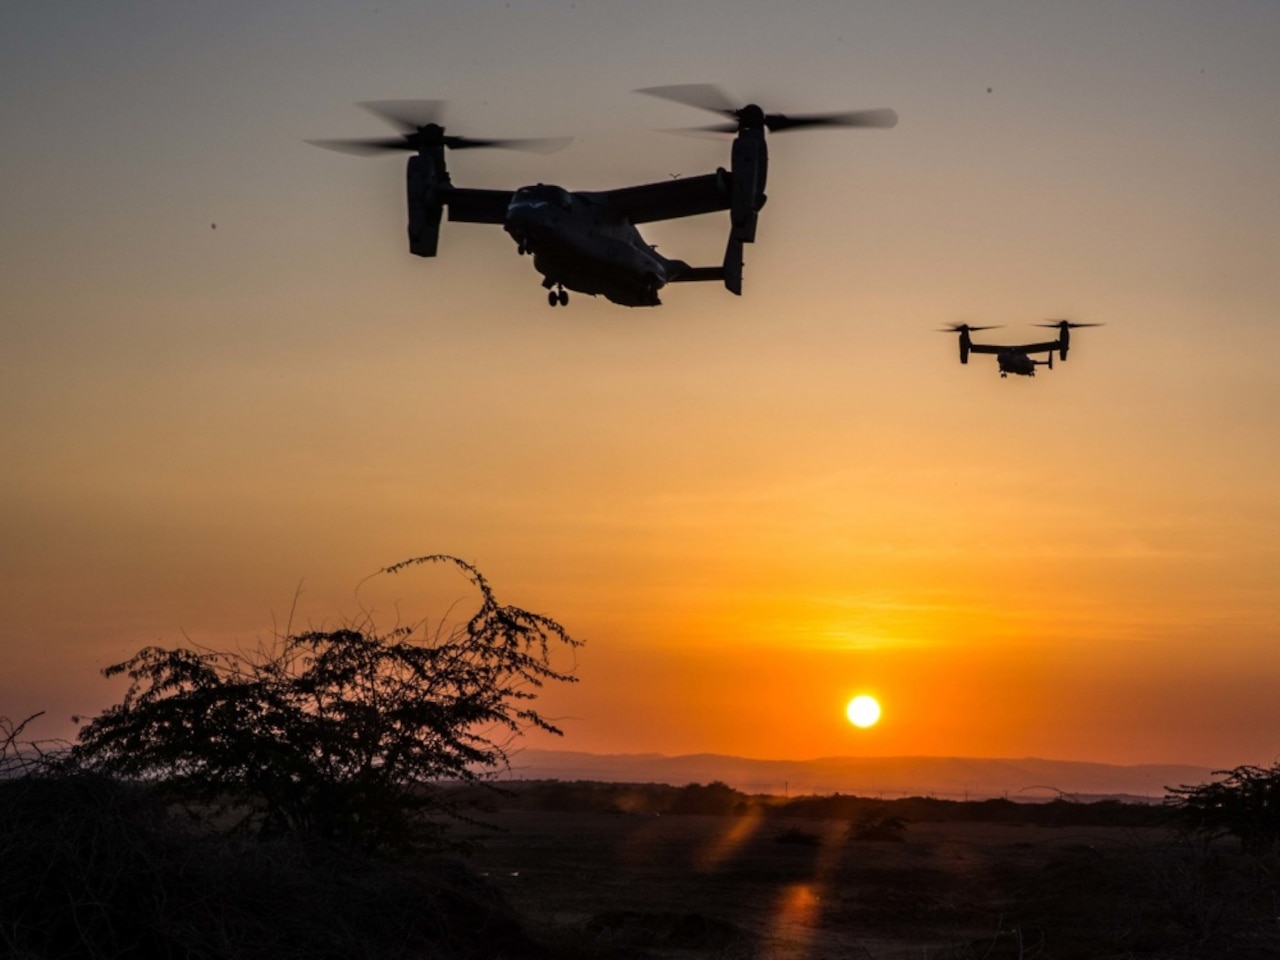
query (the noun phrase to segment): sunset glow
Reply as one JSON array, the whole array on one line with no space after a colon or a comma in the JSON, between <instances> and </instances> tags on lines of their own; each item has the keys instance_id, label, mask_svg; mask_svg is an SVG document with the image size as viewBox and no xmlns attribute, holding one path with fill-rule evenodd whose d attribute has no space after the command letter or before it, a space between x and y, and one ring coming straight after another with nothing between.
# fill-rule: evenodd
<instances>
[{"instance_id":1,"label":"sunset glow","mask_svg":"<svg viewBox=\"0 0 1280 960\"><path fill-rule=\"evenodd\" d=\"M502 601L549 615L585 642L573 666L579 681L535 691L564 738L533 731L523 745L600 753L731 754L770 759L918 755L1195 763L1219 769L1280 756L1280 318L1280 144L1277 4L754 4L394 4L367 16L343 5L107 5L71 2L10 4L0 42L3 111L0 395L0 716L44 715L34 735L67 738L123 690L99 671L150 644L231 647L292 627L468 617L466 583L427 571L370 576L407 556L447 551L477 565ZM702 176L731 163L731 142L660 133L724 118L631 91L704 78L772 111L896 110L895 129L770 132L767 198L739 297L717 283L670 283L659 307L625 308L583 294L551 310L539 275L499 225L444 221L436 259L406 250L404 157L354 157L314 148L308 138L389 136L393 130L353 104L377 98L448 98L451 136L578 138L559 154L450 150L453 183L497 191L542 182L590 192ZM991 324L983 342L1022 342L1052 316L1091 323L1052 370L1001 380L990 355L960 364L951 323ZM663 256L711 268L723 262L729 214L639 225ZM863 690L886 706L879 724L842 711Z\"/></svg>"}]
</instances>

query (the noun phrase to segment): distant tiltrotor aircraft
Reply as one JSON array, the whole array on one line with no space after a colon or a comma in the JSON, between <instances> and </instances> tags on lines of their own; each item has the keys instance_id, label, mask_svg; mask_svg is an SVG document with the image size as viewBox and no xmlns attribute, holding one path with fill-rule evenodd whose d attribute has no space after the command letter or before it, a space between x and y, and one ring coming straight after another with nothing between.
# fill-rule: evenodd
<instances>
[{"instance_id":1,"label":"distant tiltrotor aircraft","mask_svg":"<svg viewBox=\"0 0 1280 960\"><path fill-rule=\"evenodd\" d=\"M996 328L989 326L974 326L967 324L952 324L941 332L959 333L959 354L961 364L967 364L970 353L996 355L1001 378L1011 374L1033 377L1037 366L1053 367L1053 352L1057 352L1061 361L1067 360L1070 343L1070 329L1097 326L1102 324L1078 323L1063 319L1049 321L1038 325L1059 330L1058 339L1028 344L1005 345L979 344L972 342L971 333ZM1048 359L1040 360L1034 359L1033 354L1046 353Z\"/></svg>"}]
</instances>

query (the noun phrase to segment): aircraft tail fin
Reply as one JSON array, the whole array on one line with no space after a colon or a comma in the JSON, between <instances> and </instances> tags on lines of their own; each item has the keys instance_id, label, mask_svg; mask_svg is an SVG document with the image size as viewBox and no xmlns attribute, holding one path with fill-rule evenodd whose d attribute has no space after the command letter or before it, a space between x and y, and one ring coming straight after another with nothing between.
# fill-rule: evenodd
<instances>
[{"instance_id":1,"label":"aircraft tail fin","mask_svg":"<svg viewBox=\"0 0 1280 960\"><path fill-rule=\"evenodd\" d=\"M730 237L727 246L723 265L718 267L692 267L682 261L669 261L669 265L675 268L669 280L670 283L689 282L722 281L727 289L736 295L742 295L743 242Z\"/></svg>"}]
</instances>

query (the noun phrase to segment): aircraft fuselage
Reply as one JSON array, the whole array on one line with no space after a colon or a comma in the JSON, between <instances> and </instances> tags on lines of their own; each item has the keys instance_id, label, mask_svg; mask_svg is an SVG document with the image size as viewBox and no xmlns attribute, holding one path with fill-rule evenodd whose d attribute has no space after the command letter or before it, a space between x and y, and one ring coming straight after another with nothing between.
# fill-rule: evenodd
<instances>
[{"instance_id":1,"label":"aircraft fuselage","mask_svg":"<svg viewBox=\"0 0 1280 960\"><path fill-rule=\"evenodd\" d=\"M1010 374L1025 376L1035 376L1035 369L1038 363L1025 353L1013 351L1003 351L996 356L1002 376Z\"/></svg>"},{"instance_id":2,"label":"aircraft fuselage","mask_svg":"<svg viewBox=\"0 0 1280 960\"><path fill-rule=\"evenodd\" d=\"M658 292L684 264L661 257L643 238L633 223L611 216L603 203L594 201L591 194L572 193L557 186L540 184L520 188L513 193L503 226L516 243L520 253L532 254L534 267L543 277L544 288L567 288L591 295L602 295L614 303L629 306L660 306Z\"/></svg>"}]
</instances>

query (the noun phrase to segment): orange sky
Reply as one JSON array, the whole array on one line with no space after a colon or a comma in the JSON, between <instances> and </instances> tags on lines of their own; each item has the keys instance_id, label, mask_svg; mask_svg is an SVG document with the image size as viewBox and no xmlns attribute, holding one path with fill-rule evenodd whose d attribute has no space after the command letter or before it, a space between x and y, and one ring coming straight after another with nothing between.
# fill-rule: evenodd
<instances>
[{"instance_id":1,"label":"orange sky","mask_svg":"<svg viewBox=\"0 0 1280 960\"><path fill-rule=\"evenodd\" d=\"M1033 756L1118 762L1269 763L1280 753L1280 379L1280 304L1279 13L1254 3L1056 7L804 4L717 15L718 4L471 5L441 12L391 2L376 15L335 7L136 12L85 3L11 11L0 41L0 105L11 147L0 160L2 320L0 522L0 716L50 711L46 735L64 735L118 692L96 672L147 643L230 643L271 633L303 583L298 615L315 624L399 604L439 616L459 586L412 574L355 589L370 572L410 556L448 551L478 564L502 599L551 615L584 640L577 685L546 692L545 711L564 720L563 748L607 752L719 752L766 758L871 755ZM727 162L727 144L654 133L704 118L629 90L707 78L780 111L894 107L902 118L894 131L796 133L772 138L769 195L741 300L707 284L670 288L658 310L630 310L582 296L551 312L531 268L499 229L446 223L440 259L422 262L404 251L400 160L359 161L307 147L303 139L383 133L352 101L408 96L451 97L450 129L478 136L576 135L573 147L552 157L473 152L451 158L455 183L507 187L542 181L591 190L707 172ZM1000 380L990 357L957 364L955 342L932 331L951 322L1005 324L988 338L1016 342L1058 315L1107 326L1077 332L1069 361L1033 379ZM667 255L714 263L723 247L723 216L644 229ZM882 723L855 731L842 712L858 691L882 699Z\"/></svg>"}]
</instances>

